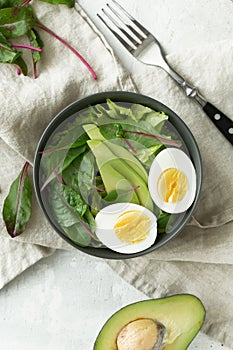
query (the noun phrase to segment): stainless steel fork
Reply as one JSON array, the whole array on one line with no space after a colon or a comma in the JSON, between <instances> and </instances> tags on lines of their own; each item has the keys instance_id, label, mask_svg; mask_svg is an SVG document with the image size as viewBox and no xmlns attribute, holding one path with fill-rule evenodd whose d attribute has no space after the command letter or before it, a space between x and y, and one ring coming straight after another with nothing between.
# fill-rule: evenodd
<instances>
[{"instance_id":1,"label":"stainless steel fork","mask_svg":"<svg viewBox=\"0 0 233 350\"><path fill-rule=\"evenodd\" d=\"M166 71L182 89L187 97L191 98L197 102L215 125L228 140L233 145L233 121L222 112L209 102L202 96L200 94L195 87L191 85L169 65L166 59L162 48L158 40L143 26L135 19L115 0L111 0L111 2L107 4L105 9L103 8L97 15L129 52L132 55L138 60L148 65L158 66Z\"/></svg>"}]
</instances>

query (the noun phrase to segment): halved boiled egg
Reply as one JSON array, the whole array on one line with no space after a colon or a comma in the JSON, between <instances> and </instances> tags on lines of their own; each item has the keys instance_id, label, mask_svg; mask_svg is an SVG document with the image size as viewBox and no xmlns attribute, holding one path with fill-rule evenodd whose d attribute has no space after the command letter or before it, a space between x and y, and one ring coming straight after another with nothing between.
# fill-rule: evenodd
<instances>
[{"instance_id":1,"label":"halved boiled egg","mask_svg":"<svg viewBox=\"0 0 233 350\"><path fill-rule=\"evenodd\" d=\"M151 211L146 208L136 204L130 203L116 203L105 207L99 211L95 218L96 224L96 234L100 241L107 247L119 253L128 254L142 251L150 247L154 243L157 236L157 218Z\"/></svg>"},{"instance_id":2,"label":"halved boiled egg","mask_svg":"<svg viewBox=\"0 0 233 350\"><path fill-rule=\"evenodd\" d=\"M159 208L168 213L180 213L185 211L190 207L194 200L196 192L196 172L192 162L188 156L181 150L174 148L168 148L163 150L157 155L152 164L149 172L148 183L149 192L154 202Z\"/></svg>"}]
</instances>

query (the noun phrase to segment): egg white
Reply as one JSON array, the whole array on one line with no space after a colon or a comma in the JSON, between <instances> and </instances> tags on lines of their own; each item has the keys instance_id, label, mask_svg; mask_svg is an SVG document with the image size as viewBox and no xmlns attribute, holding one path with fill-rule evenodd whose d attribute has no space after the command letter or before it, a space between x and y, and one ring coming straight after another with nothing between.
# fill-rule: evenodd
<instances>
[{"instance_id":1,"label":"egg white","mask_svg":"<svg viewBox=\"0 0 233 350\"><path fill-rule=\"evenodd\" d=\"M108 206L99 211L95 218L96 224L96 234L100 241L107 247L117 252L125 254L136 253L144 250L150 247L155 242L157 235L157 219L154 213L142 206L136 204L130 203L116 203ZM118 219L119 215L130 210L139 210L150 218L151 224L149 232L147 237L143 241L136 243L132 244L128 244L120 240L116 235L114 231L114 226Z\"/></svg>"},{"instance_id":2,"label":"egg white","mask_svg":"<svg viewBox=\"0 0 233 350\"><path fill-rule=\"evenodd\" d=\"M149 172L148 181L148 186L150 194L155 204L162 210L168 213L181 213L186 211L192 204L195 198L196 192L196 172L192 162L188 156L182 151L178 149L174 148L168 148L163 150L157 155L152 164ZM176 168L185 174L188 180L188 189L183 199L175 203L170 203L163 201L159 195L157 188L158 179L162 172L168 168Z\"/></svg>"}]
</instances>

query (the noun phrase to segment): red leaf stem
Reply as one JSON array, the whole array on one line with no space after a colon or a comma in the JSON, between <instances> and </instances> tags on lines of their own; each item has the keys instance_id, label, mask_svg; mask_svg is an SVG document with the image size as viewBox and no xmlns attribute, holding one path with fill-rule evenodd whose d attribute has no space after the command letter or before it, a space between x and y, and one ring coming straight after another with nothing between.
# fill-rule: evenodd
<instances>
[{"instance_id":1,"label":"red leaf stem","mask_svg":"<svg viewBox=\"0 0 233 350\"><path fill-rule=\"evenodd\" d=\"M30 45L16 44L12 44L12 47L27 49L33 50L36 51L41 52L44 51L40 48L34 47Z\"/></svg>"},{"instance_id":2,"label":"red leaf stem","mask_svg":"<svg viewBox=\"0 0 233 350\"><path fill-rule=\"evenodd\" d=\"M31 0L26 0L24 1L19 5L23 7L24 6L25 6L31 2Z\"/></svg>"},{"instance_id":3,"label":"red leaf stem","mask_svg":"<svg viewBox=\"0 0 233 350\"><path fill-rule=\"evenodd\" d=\"M81 61L87 68L95 80L97 79L97 76L93 69L89 64L77 50L76 50L67 42L50 29L41 23L39 22L36 23L37 27L38 27L46 32L58 40L74 53Z\"/></svg>"},{"instance_id":4,"label":"red leaf stem","mask_svg":"<svg viewBox=\"0 0 233 350\"><path fill-rule=\"evenodd\" d=\"M141 135L149 137L154 138L165 144L167 144L172 145L176 147L180 147L181 146L177 143L173 141L162 137L147 133L143 132L127 130L124 130L124 132L134 134Z\"/></svg>"},{"instance_id":5,"label":"red leaf stem","mask_svg":"<svg viewBox=\"0 0 233 350\"><path fill-rule=\"evenodd\" d=\"M132 152L132 153L136 155L137 153L137 152L134 147L133 147L129 141L129 140L124 137L122 137L125 142Z\"/></svg>"}]
</instances>

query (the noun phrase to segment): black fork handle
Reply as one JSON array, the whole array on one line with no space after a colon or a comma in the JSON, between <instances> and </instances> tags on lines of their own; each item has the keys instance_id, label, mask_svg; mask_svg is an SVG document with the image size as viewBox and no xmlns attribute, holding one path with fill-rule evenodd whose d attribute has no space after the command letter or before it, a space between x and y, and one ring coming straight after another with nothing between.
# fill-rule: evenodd
<instances>
[{"instance_id":1,"label":"black fork handle","mask_svg":"<svg viewBox=\"0 0 233 350\"><path fill-rule=\"evenodd\" d=\"M175 81L182 89L187 97L194 99L201 107L206 114L211 120L214 124L230 143L233 145L233 121L222 112L209 102L199 93L195 87L190 84L169 65L165 59L165 64L163 68Z\"/></svg>"},{"instance_id":2,"label":"black fork handle","mask_svg":"<svg viewBox=\"0 0 233 350\"><path fill-rule=\"evenodd\" d=\"M219 130L227 139L233 146L233 121L222 112L213 105L211 103L207 102L203 107L204 111L214 124Z\"/></svg>"}]
</instances>

